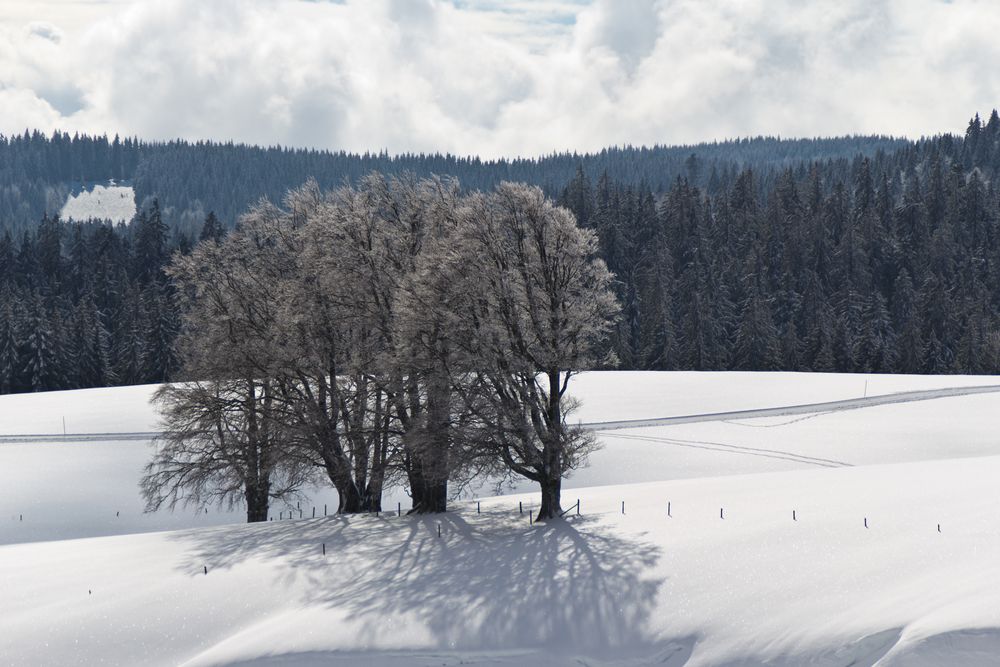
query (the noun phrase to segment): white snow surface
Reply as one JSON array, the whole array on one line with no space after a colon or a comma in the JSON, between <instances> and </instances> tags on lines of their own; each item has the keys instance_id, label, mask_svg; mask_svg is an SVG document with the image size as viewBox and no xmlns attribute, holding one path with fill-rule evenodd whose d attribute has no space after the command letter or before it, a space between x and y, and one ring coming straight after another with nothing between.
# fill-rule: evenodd
<instances>
[{"instance_id":1,"label":"white snow surface","mask_svg":"<svg viewBox=\"0 0 1000 667\"><path fill-rule=\"evenodd\" d=\"M582 373L571 380L570 393L582 401L582 406L572 417L582 422L640 419L755 409L842 400L917 390L1000 384L999 376L862 375L858 374L760 372L648 372L616 371ZM135 386L0 396L0 436L15 434L61 434L64 416L68 433L142 432L158 430L159 419L149 400L158 385Z\"/></svg>"},{"instance_id":2,"label":"white snow surface","mask_svg":"<svg viewBox=\"0 0 1000 667\"><path fill-rule=\"evenodd\" d=\"M85 221L90 219L109 220L116 222L129 222L136 213L135 195L132 185L121 185L112 180L105 184L90 184L75 189L68 197L60 213L60 217L65 220Z\"/></svg>"},{"instance_id":3,"label":"white snow surface","mask_svg":"<svg viewBox=\"0 0 1000 667\"><path fill-rule=\"evenodd\" d=\"M467 500L442 517L330 517L252 525L206 526L243 519L239 513L147 515L145 520L107 516L113 502L135 512L137 474L149 453L144 442L0 443L0 540L0 620L0 665L49 664L175 665L702 665L1000 665L1000 441L997 437L1000 394L989 393L800 416L706 422L602 432L603 448L565 484L564 508L580 499L581 513L556 526L529 525L528 509L539 502L529 483L514 490L530 492L482 500L482 514ZM573 392L585 403L577 418L587 422L711 413L853 398L862 395L866 376L719 373L591 373L577 378ZM63 413L72 432L147 431L158 426L144 399L153 387L0 397L0 434L60 432ZM920 389L998 384L993 377L869 376L868 395ZM184 530L41 542L27 541L179 526Z\"/></svg>"}]
</instances>

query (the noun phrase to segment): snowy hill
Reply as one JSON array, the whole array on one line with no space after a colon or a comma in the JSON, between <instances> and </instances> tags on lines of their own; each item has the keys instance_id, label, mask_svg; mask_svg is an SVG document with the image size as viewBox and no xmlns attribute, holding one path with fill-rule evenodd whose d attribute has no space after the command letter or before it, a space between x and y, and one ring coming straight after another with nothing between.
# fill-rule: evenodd
<instances>
[{"instance_id":1,"label":"snowy hill","mask_svg":"<svg viewBox=\"0 0 1000 667\"><path fill-rule=\"evenodd\" d=\"M602 432L603 449L566 484L564 507L580 499L582 513L558 528L529 525L527 506L538 501L530 484L519 494L463 504L443 517L329 517L255 525L204 526L241 520L239 513L138 518L136 478L149 452L144 442L0 443L0 543L187 526L183 531L0 545L0 664L303 665L321 664L420 665L646 664L685 665L991 665L1000 651L1000 449L995 436L1000 393L981 393L783 417L719 420ZM866 377L838 375L689 373L594 373L581 376L574 392L585 402L578 418L589 422L725 412L862 397ZM58 432L65 414L70 433L155 430L145 387L0 397L1 434ZM867 394L997 384L993 377L868 377ZM32 508L25 521L15 519L24 505ZM114 518L111 502L127 510Z\"/></svg>"},{"instance_id":2,"label":"snowy hill","mask_svg":"<svg viewBox=\"0 0 1000 667\"><path fill-rule=\"evenodd\" d=\"M135 193L131 185L118 184L114 181L109 181L105 184L89 184L76 188L71 192L60 213L60 217L65 220L85 221L90 219L109 220L116 222L129 222L136 213Z\"/></svg>"}]
</instances>

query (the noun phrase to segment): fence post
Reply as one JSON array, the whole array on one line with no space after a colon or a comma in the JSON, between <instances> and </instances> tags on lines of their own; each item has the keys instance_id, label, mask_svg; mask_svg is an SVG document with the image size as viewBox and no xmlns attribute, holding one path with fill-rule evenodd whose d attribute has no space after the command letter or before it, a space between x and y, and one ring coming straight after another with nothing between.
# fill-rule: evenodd
<instances>
[{"instance_id":1,"label":"fence post","mask_svg":"<svg viewBox=\"0 0 1000 667\"><path fill-rule=\"evenodd\" d=\"M626 502L622 501L621 506L621 512L624 516L625 512L625 503Z\"/></svg>"},{"instance_id":2,"label":"fence post","mask_svg":"<svg viewBox=\"0 0 1000 667\"><path fill-rule=\"evenodd\" d=\"M577 505L576 510L576 515L579 516L580 514L580 499L578 499L576 505Z\"/></svg>"},{"instance_id":3,"label":"fence post","mask_svg":"<svg viewBox=\"0 0 1000 667\"><path fill-rule=\"evenodd\" d=\"M323 543L322 546L322 555L326 555L325 543Z\"/></svg>"},{"instance_id":4,"label":"fence post","mask_svg":"<svg viewBox=\"0 0 1000 667\"><path fill-rule=\"evenodd\" d=\"M797 521L796 514L796 510L793 509L792 514L793 521Z\"/></svg>"},{"instance_id":5,"label":"fence post","mask_svg":"<svg viewBox=\"0 0 1000 667\"><path fill-rule=\"evenodd\" d=\"M480 501L477 501L477 514L480 514L481 512L480 505Z\"/></svg>"},{"instance_id":6,"label":"fence post","mask_svg":"<svg viewBox=\"0 0 1000 667\"><path fill-rule=\"evenodd\" d=\"M864 526L867 530L868 526L867 517L865 517L864 520Z\"/></svg>"},{"instance_id":7,"label":"fence post","mask_svg":"<svg viewBox=\"0 0 1000 667\"><path fill-rule=\"evenodd\" d=\"M397 505L397 516L401 516L401 502L398 502Z\"/></svg>"},{"instance_id":8,"label":"fence post","mask_svg":"<svg viewBox=\"0 0 1000 667\"><path fill-rule=\"evenodd\" d=\"M724 519L724 508L721 508L720 506L720 519Z\"/></svg>"},{"instance_id":9,"label":"fence post","mask_svg":"<svg viewBox=\"0 0 1000 667\"><path fill-rule=\"evenodd\" d=\"M519 502L519 513L522 514L523 514L523 504L520 500Z\"/></svg>"},{"instance_id":10,"label":"fence post","mask_svg":"<svg viewBox=\"0 0 1000 667\"><path fill-rule=\"evenodd\" d=\"M328 505L324 504L324 516L327 516L327 506Z\"/></svg>"},{"instance_id":11,"label":"fence post","mask_svg":"<svg viewBox=\"0 0 1000 667\"><path fill-rule=\"evenodd\" d=\"M315 505L312 509L312 518L315 518L316 516L316 509Z\"/></svg>"},{"instance_id":12,"label":"fence post","mask_svg":"<svg viewBox=\"0 0 1000 667\"><path fill-rule=\"evenodd\" d=\"M671 508L671 503L672 502L668 501L667 513L668 517L672 517Z\"/></svg>"}]
</instances>

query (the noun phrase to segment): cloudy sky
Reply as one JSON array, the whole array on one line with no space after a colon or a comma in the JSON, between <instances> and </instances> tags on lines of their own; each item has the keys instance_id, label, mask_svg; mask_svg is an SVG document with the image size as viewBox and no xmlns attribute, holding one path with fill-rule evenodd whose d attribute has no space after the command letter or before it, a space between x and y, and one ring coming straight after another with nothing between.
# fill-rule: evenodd
<instances>
[{"instance_id":1,"label":"cloudy sky","mask_svg":"<svg viewBox=\"0 0 1000 667\"><path fill-rule=\"evenodd\" d=\"M1000 2L987 0L321 0L0 0L0 134L31 128L126 134L153 139L215 139L351 150L438 151L489 156L536 155L559 150L593 150L616 144L680 143L761 134L792 136L877 133L915 136L962 129L969 116L1000 105Z\"/></svg>"}]
</instances>

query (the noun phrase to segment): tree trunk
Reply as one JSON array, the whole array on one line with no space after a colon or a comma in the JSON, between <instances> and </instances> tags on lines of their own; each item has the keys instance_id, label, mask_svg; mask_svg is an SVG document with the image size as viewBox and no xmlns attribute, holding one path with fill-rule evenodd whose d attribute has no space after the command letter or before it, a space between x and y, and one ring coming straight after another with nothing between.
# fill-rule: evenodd
<instances>
[{"instance_id":1,"label":"tree trunk","mask_svg":"<svg viewBox=\"0 0 1000 667\"><path fill-rule=\"evenodd\" d=\"M365 510L364 506L362 496L357 487L351 479L346 484L337 485L339 500L338 514L348 514L359 513Z\"/></svg>"},{"instance_id":2,"label":"tree trunk","mask_svg":"<svg viewBox=\"0 0 1000 667\"><path fill-rule=\"evenodd\" d=\"M267 521L269 508L269 489L267 485L255 485L248 482L245 488L245 498L247 506L247 522L250 523Z\"/></svg>"},{"instance_id":3,"label":"tree trunk","mask_svg":"<svg viewBox=\"0 0 1000 667\"><path fill-rule=\"evenodd\" d=\"M408 514L438 513L447 511L447 491L448 481L446 475L435 474L436 466L432 464L428 465L415 453L411 453L408 477L412 500L412 507Z\"/></svg>"},{"instance_id":4,"label":"tree trunk","mask_svg":"<svg viewBox=\"0 0 1000 667\"><path fill-rule=\"evenodd\" d=\"M539 472L541 476L540 480L542 500L537 520L541 521L561 517L561 484L563 473L563 460L564 438L560 380L562 375L558 369L551 369L547 372L548 386L547 424L548 430L548 441L544 443L542 455L544 459L544 466Z\"/></svg>"},{"instance_id":5,"label":"tree trunk","mask_svg":"<svg viewBox=\"0 0 1000 667\"><path fill-rule=\"evenodd\" d=\"M560 518L562 513L561 504L561 483L562 479L561 475L557 475L552 478L541 482L541 506L535 521L543 521L551 519Z\"/></svg>"},{"instance_id":6,"label":"tree trunk","mask_svg":"<svg viewBox=\"0 0 1000 667\"><path fill-rule=\"evenodd\" d=\"M439 513L447 511L447 480L433 480L423 477L419 485L410 489L413 499L413 506L409 513Z\"/></svg>"}]
</instances>

